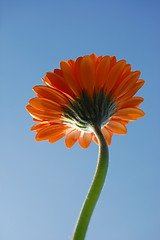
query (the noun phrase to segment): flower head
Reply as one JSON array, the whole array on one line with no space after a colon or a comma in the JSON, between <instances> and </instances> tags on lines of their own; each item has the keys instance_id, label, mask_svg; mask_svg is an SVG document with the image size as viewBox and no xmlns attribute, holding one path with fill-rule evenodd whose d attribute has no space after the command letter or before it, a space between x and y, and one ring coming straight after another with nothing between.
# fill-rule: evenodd
<instances>
[{"instance_id":1,"label":"flower head","mask_svg":"<svg viewBox=\"0 0 160 240\"><path fill-rule=\"evenodd\" d=\"M35 139L38 141L47 140L51 143L55 142L66 136L65 143L68 148L72 147L77 140L82 148L86 148L90 145L91 141L98 142L93 129L95 125L101 128L108 145L110 145L113 134L126 134L127 130L126 126L130 120L132 121L144 116L144 112L138 108L143 99L142 97L134 97L135 93L141 88L145 81L138 78L140 77L140 71L131 71L131 65L124 60L117 61L115 56L111 57L110 56L98 57L94 54L93 54L77 58L76 61L72 60L64 61L60 61L60 69L56 69L52 72L47 72L43 80L46 85L35 86L33 89L37 96L37 97L30 100L27 109L37 123L30 129L37 132Z\"/></svg>"}]
</instances>

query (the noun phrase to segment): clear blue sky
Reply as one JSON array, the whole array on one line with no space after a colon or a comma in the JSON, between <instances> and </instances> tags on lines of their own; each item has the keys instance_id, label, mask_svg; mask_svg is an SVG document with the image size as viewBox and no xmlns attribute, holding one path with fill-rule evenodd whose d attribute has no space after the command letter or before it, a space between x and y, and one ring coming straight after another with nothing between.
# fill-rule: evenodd
<instances>
[{"instance_id":1,"label":"clear blue sky","mask_svg":"<svg viewBox=\"0 0 160 240\"><path fill-rule=\"evenodd\" d=\"M47 0L43 1L3 0L0 7L1 22L0 31L0 55L1 101L0 176L0 240L69 240L71 235L81 206L89 186L96 166L98 147L93 142L87 150L80 148L77 143L72 149L66 149L63 140L53 144L44 141L40 142L34 141L34 133L28 131L32 125L32 119L25 109L28 100L34 96L31 88L35 85L41 84L41 79L46 72L59 67L59 60L75 59L79 56L92 53L99 55L115 55L119 59L125 59L132 64L134 70L140 70L142 73L141 77L146 80L145 86L140 90L138 95L144 97L146 101L140 106L146 113L145 117L129 124L128 129L128 134L124 136L114 135L112 144L110 148L110 165L107 180L89 227L86 240L160 240L160 149L160 76L159 72L160 40L159 24L160 20L160 4L158 0L124 1L113 0L79 1L51 1Z\"/></svg>"}]
</instances>

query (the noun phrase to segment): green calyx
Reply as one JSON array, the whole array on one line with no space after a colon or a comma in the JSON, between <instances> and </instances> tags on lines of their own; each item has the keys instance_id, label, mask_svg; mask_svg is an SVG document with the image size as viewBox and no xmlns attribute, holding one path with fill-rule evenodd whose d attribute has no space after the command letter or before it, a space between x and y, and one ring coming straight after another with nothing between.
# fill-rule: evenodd
<instances>
[{"instance_id":1,"label":"green calyx","mask_svg":"<svg viewBox=\"0 0 160 240\"><path fill-rule=\"evenodd\" d=\"M90 131L90 127L91 128L96 125L97 126L101 127L107 123L111 116L115 113L116 107L115 101L112 99L101 90L98 90L100 91L94 93L92 98L88 93L89 92L83 91L80 96L81 97L76 97L74 101L69 99L69 104L65 106L63 110L64 120L65 123L70 126L74 126L84 131Z\"/></svg>"}]
</instances>

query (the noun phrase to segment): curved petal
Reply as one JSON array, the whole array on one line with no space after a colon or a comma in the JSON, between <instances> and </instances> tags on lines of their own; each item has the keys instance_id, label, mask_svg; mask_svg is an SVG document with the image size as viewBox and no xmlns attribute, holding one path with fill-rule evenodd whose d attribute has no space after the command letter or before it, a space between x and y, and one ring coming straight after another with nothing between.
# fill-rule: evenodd
<instances>
[{"instance_id":1,"label":"curved petal","mask_svg":"<svg viewBox=\"0 0 160 240\"><path fill-rule=\"evenodd\" d=\"M78 84L75 79L73 74L72 69L69 63L65 61L61 61L60 64L63 74L67 84L68 84L68 87L73 91L76 96L79 96L80 95L79 91L79 87Z\"/></svg>"},{"instance_id":2,"label":"curved petal","mask_svg":"<svg viewBox=\"0 0 160 240\"><path fill-rule=\"evenodd\" d=\"M97 67L96 74L96 80L95 87L98 88L98 89L103 87L107 79L110 67L110 57L108 56L106 56L102 58L99 63Z\"/></svg>"},{"instance_id":3,"label":"curved petal","mask_svg":"<svg viewBox=\"0 0 160 240\"><path fill-rule=\"evenodd\" d=\"M122 124L126 126L129 122L130 121L119 119L120 118L116 118L116 116L112 116L114 117L110 118L114 121L120 122Z\"/></svg>"},{"instance_id":4,"label":"curved petal","mask_svg":"<svg viewBox=\"0 0 160 240\"><path fill-rule=\"evenodd\" d=\"M125 67L126 63L126 61L125 60L121 60L117 62L111 69L108 75L108 78L105 84L104 89L109 93L112 89L121 76L122 73Z\"/></svg>"},{"instance_id":5,"label":"curved petal","mask_svg":"<svg viewBox=\"0 0 160 240\"><path fill-rule=\"evenodd\" d=\"M121 108L132 107L138 107L140 104L141 103L144 101L144 98L140 97L133 97L129 99L126 101L120 103L122 104L119 104L120 109Z\"/></svg>"},{"instance_id":6,"label":"curved petal","mask_svg":"<svg viewBox=\"0 0 160 240\"><path fill-rule=\"evenodd\" d=\"M73 59L69 59L71 60L68 60L68 62L72 68L75 64L75 61Z\"/></svg>"},{"instance_id":7,"label":"curved petal","mask_svg":"<svg viewBox=\"0 0 160 240\"><path fill-rule=\"evenodd\" d=\"M127 76L123 80L120 84L113 92L114 95L117 96L121 96L123 95L131 89L132 89L134 85L135 85L137 81L140 76L140 71L135 71L133 72L132 72Z\"/></svg>"},{"instance_id":8,"label":"curved petal","mask_svg":"<svg viewBox=\"0 0 160 240\"><path fill-rule=\"evenodd\" d=\"M85 149L89 147L90 144L92 139L92 134L90 133L85 132L81 132L81 133L78 140L80 146Z\"/></svg>"},{"instance_id":9,"label":"curved petal","mask_svg":"<svg viewBox=\"0 0 160 240\"><path fill-rule=\"evenodd\" d=\"M113 57L110 57L110 71L111 69L116 63L116 61L117 61L115 56L111 56Z\"/></svg>"},{"instance_id":10,"label":"curved petal","mask_svg":"<svg viewBox=\"0 0 160 240\"><path fill-rule=\"evenodd\" d=\"M75 62L74 71L73 69L75 78L77 80L79 87L80 85L80 90L83 90L83 85L81 80L80 67L83 57L78 57Z\"/></svg>"},{"instance_id":11,"label":"curved petal","mask_svg":"<svg viewBox=\"0 0 160 240\"><path fill-rule=\"evenodd\" d=\"M57 76L58 75L63 78L63 73L61 69L54 69L53 73L54 72Z\"/></svg>"},{"instance_id":12,"label":"curved petal","mask_svg":"<svg viewBox=\"0 0 160 240\"><path fill-rule=\"evenodd\" d=\"M121 123L117 121L110 120L106 125L105 127L109 129L112 133L114 133L122 135L127 133L127 129L126 126Z\"/></svg>"},{"instance_id":13,"label":"curved petal","mask_svg":"<svg viewBox=\"0 0 160 240\"><path fill-rule=\"evenodd\" d=\"M96 69L99 63L103 57L102 56L98 56L96 62Z\"/></svg>"},{"instance_id":14,"label":"curved petal","mask_svg":"<svg viewBox=\"0 0 160 240\"><path fill-rule=\"evenodd\" d=\"M56 114L58 113L54 112L44 111L40 111L40 110L33 107L29 105L28 106L27 104L26 109L33 118L38 119L35 121L40 120L56 120L54 119L60 120L61 117Z\"/></svg>"},{"instance_id":15,"label":"curved petal","mask_svg":"<svg viewBox=\"0 0 160 240\"><path fill-rule=\"evenodd\" d=\"M62 134L66 132L66 131L69 127L66 126L62 124L54 124L56 125L52 125L45 128L39 131L38 132L35 137L36 140L39 141L51 139L54 139L54 137Z\"/></svg>"},{"instance_id":16,"label":"curved petal","mask_svg":"<svg viewBox=\"0 0 160 240\"><path fill-rule=\"evenodd\" d=\"M127 92L123 95L117 98L117 100L119 103L128 99L135 95L138 90L143 86L145 81L143 80L138 80L135 85L136 86L132 86L134 87L132 88Z\"/></svg>"},{"instance_id":17,"label":"curved petal","mask_svg":"<svg viewBox=\"0 0 160 240\"><path fill-rule=\"evenodd\" d=\"M122 78L123 79L129 75L131 71L131 64L126 64L122 73L121 79Z\"/></svg>"},{"instance_id":18,"label":"curved petal","mask_svg":"<svg viewBox=\"0 0 160 240\"><path fill-rule=\"evenodd\" d=\"M65 139L65 144L67 148L71 148L76 142L79 137L80 133L80 131L75 129L76 130L74 130L69 133L68 134Z\"/></svg>"},{"instance_id":19,"label":"curved petal","mask_svg":"<svg viewBox=\"0 0 160 240\"><path fill-rule=\"evenodd\" d=\"M58 103L54 102L51 100L45 98L41 98L37 97L35 98L33 98L29 100L29 105L33 107L42 111L46 110L57 113L61 113L62 110L61 109L60 105Z\"/></svg>"},{"instance_id":20,"label":"curved petal","mask_svg":"<svg viewBox=\"0 0 160 240\"><path fill-rule=\"evenodd\" d=\"M119 77L119 81L118 79L112 90L112 94L124 80L131 72L131 65L130 64L126 64L120 78Z\"/></svg>"},{"instance_id":21,"label":"curved petal","mask_svg":"<svg viewBox=\"0 0 160 240\"><path fill-rule=\"evenodd\" d=\"M40 122L32 126L30 130L33 131L39 130L45 127L50 126L49 121L42 121L44 122Z\"/></svg>"},{"instance_id":22,"label":"curved petal","mask_svg":"<svg viewBox=\"0 0 160 240\"><path fill-rule=\"evenodd\" d=\"M144 116L145 114L141 109L133 108L126 108L118 110L118 112L113 116L117 116L115 117L118 118L130 121L133 120L135 120Z\"/></svg>"},{"instance_id":23,"label":"curved petal","mask_svg":"<svg viewBox=\"0 0 160 240\"><path fill-rule=\"evenodd\" d=\"M62 131L62 132L58 134L58 133L48 139L49 144L50 143L53 143L59 140L65 136L66 134L66 133Z\"/></svg>"},{"instance_id":24,"label":"curved petal","mask_svg":"<svg viewBox=\"0 0 160 240\"><path fill-rule=\"evenodd\" d=\"M93 132L92 136L92 140L98 145L99 143L97 138L95 134Z\"/></svg>"},{"instance_id":25,"label":"curved petal","mask_svg":"<svg viewBox=\"0 0 160 240\"><path fill-rule=\"evenodd\" d=\"M81 62L80 67L81 80L83 85L83 89L88 91L92 97L93 93L95 82L95 68L94 63L91 57L89 56L84 56Z\"/></svg>"},{"instance_id":26,"label":"curved petal","mask_svg":"<svg viewBox=\"0 0 160 240\"><path fill-rule=\"evenodd\" d=\"M71 89L70 89L66 83L65 79L59 75L53 72L47 72L46 75L43 80L44 82L45 83L51 87L53 87L59 89L59 90L72 96L74 95Z\"/></svg>"},{"instance_id":27,"label":"curved petal","mask_svg":"<svg viewBox=\"0 0 160 240\"><path fill-rule=\"evenodd\" d=\"M93 53L88 56L93 60L93 61L96 65L97 58L96 54Z\"/></svg>"},{"instance_id":28,"label":"curved petal","mask_svg":"<svg viewBox=\"0 0 160 240\"><path fill-rule=\"evenodd\" d=\"M108 130L110 129L108 129L104 126L102 129L102 134L103 132L104 138L105 138L108 145L110 145L112 140L112 136L113 134Z\"/></svg>"},{"instance_id":29,"label":"curved petal","mask_svg":"<svg viewBox=\"0 0 160 240\"><path fill-rule=\"evenodd\" d=\"M35 92L38 97L40 97L48 99L53 101L61 105L65 105L67 102L67 97L61 92L60 92L56 89L46 86L40 85L36 85L38 86L33 87L33 91Z\"/></svg>"}]
</instances>

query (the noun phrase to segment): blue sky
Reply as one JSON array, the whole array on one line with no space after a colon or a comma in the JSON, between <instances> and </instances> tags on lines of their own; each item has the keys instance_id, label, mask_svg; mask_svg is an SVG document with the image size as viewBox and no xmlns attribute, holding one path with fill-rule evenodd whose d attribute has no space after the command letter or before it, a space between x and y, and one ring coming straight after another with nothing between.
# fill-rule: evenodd
<instances>
[{"instance_id":1,"label":"blue sky","mask_svg":"<svg viewBox=\"0 0 160 240\"><path fill-rule=\"evenodd\" d=\"M140 70L142 79L146 79L146 83L137 95L145 98L145 102L140 106L146 113L145 117L129 124L128 129L128 134L124 136L114 135L112 144L110 148L110 164L106 183L92 218L87 235L86 240L144 240L160 240L160 190L159 186L160 180L160 164L159 141L160 129L159 125L160 119L160 99L159 95L160 83L159 71L160 39L159 25L160 19L159 11L160 7L159 1L120 1L116 0L104 1L60 1L17 1L6 0L1 3L0 35L0 55L1 67L0 71L1 83L1 106L0 197L0 240L69 240L71 236L81 206L89 187L96 165L98 148L94 143L86 150L80 148L77 143L72 149L66 149L63 140L53 144L46 142L34 142L34 133L29 131L33 121L25 109L28 100L33 97L32 87L41 84L41 77L45 76L45 72L58 68L61 60L75 59L79 56L92 53L99 55L116 55L118 60L123 59L132 64L134 70Z\"/></svg>"}]
</instances>

